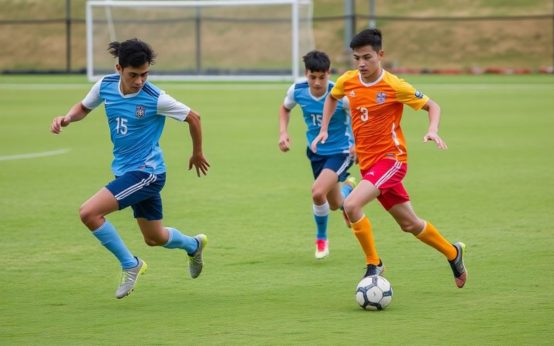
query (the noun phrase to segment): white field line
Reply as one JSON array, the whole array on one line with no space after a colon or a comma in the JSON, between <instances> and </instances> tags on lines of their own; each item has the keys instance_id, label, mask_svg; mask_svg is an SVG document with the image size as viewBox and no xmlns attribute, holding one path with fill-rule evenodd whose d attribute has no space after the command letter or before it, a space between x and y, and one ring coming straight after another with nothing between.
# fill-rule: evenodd
<instances>
[{"instance_id":1,"label":"white field line","mask_svg":"<svg viewBox=\"0 0 554 346\"><path fill-rule=\"evenodd\" d=\"M30 159L35 158L52 156L64 154L70 151L70 149L58 149L58 150L43 152L39 152L24 154L10 155L4 156L0 156L0 161L16 160L25 159Z\"/></svg>"}]
</instances>

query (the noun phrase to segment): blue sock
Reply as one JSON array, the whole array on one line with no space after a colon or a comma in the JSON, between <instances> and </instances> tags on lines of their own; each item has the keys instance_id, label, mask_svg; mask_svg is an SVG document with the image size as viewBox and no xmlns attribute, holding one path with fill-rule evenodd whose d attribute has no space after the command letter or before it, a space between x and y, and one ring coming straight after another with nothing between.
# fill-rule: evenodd
<instances>
[{"instance_id":1,"label":"blue sock","mask_svg":"<svg viewBox=\"0 0 554 346\"><path fill-rule=\"evenodd\" d=\"M166 227L169 234L169 238L166 244L162 246L170 249L177 248L184 249L189 256L194 254L198 248L199 245L197 240L194 238L183 234L176 229L170 227Z\"/></svg>"},{"instance_id":2,"label":"blue sock","mask_svg":"<svg viewBox=\"0 0 554 346\"><path fill-rule=\"evenodd\" d=\"M317 226L317 231L316 238L319 240L327 240L327 227L329 211L330 210L328 202L323 203L325 204L319 206L314 204L313 207L314 218Z\"/></svg>"},{"instance_id":3,"label":"blue sock","mask_svg":"<svg viewBox=\"0 0 554 346\"><path fill-rule=\"evenodd\" d=\"M114 227L110 222L106 220L104 224L97 229L91 233L101 242L101 244L105 247L111 252L115 255L115 256L120 262L123 269L128 269L137 266L138 262L137 260L127 248Z\"/></svg>"},{"instance_id":4,"label":"blue sock","mask_svg":"<svg viewBox=\"0 0 554 346\"><path fill-rule=\"evenodd\" d=\"M345 199L347 198L349 194L353 191L353 187L351 185L347 184L343 184L342 188L341 189L341 193Z\"/></svg>"}]
</instances>

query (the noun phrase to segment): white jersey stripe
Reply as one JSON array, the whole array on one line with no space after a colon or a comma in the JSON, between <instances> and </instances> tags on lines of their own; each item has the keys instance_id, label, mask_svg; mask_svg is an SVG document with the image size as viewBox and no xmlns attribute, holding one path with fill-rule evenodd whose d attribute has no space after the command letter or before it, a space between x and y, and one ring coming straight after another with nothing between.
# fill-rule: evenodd
<instances>
[{"instance_id":1,"label":"white jersey stripe","mask_svg":"<svg viewBox=\"0 0 554 346\"><path fill-rule=\"evenodd\" d=\"M391 133L393 141L399 153L397 154L401 155L404 153L400 146L400 143L396 133L396 128L394 122L392 125Z\"/></svg>"}]
</instances>

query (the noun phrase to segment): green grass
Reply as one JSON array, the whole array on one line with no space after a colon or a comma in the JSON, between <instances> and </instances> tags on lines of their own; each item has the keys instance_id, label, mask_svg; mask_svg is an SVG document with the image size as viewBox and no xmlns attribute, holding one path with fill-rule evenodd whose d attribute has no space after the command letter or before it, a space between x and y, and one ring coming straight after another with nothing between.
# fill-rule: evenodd
<instances>
[{"instance_id":1,"label":"green grass","mask_svg":"<svg viewBox=\"0 0 554 346\"><path fill-rule=\"evenodd\" d=\"M86 344L137 345L226 344L411 344L428 345L459 344L550 344L554 334L554 251L552 220L554 164L552 160L554 119L553 76L406 76L409 81L440 103L443 111L441 134L450 147L444 153L420 142L427 124L426 113L406 110L403 124L410 152L410 168L405 181L417 213L433 222L449 240L466 242L469 280L464 290L455 288L449 267L441 255L399 230L390 217L375 203L365 209L374 224L375 238L395 293L392 304L383 312L365 312L356 305L353 291L363 271L363 255L357 243L337 212L330 217L331 257L318 263L313 257L313 226L310 197L311 175L305 155L304 125L297 109L291 122L292 151L286 154L279 152L277 111L288 84L222 84L160 83L165 90L203 114L205 153L212 166L208 176L200 179L186 169L191 146L187 126L168 120L162 142L169 171L164 193L165 223L191 234L204 231L209 237L205 271L199 280L190 280L184 253L146 246L128 209L109 217L133 252L146 260L150 270L143 276L135 293L120 302L113 297L119 276L118 265L79 222L78 206L110 179L111 148L102 108L94 111L84 122L73 124L58 137L48 133L50 121L84 96L89 86L82 77L0 77L0 157L68 148L67 154L42 158L0 161L0 213L2 241L0 245L0 345L33 344L67 345Z\"/></svg>"}]
</instances>

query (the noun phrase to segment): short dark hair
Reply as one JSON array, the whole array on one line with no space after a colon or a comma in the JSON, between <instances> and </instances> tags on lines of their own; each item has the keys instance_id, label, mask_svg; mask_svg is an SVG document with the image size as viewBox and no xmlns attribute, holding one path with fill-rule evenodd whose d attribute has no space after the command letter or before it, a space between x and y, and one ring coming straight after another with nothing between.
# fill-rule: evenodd
<instances>
[{"instance_id":1,"label":"short dark hair","mask_svg":"<svg viewBox=\"0 0 554 346\"><path fill-rule=\"evenodd\" d=\"M321 51L316 50L312 50L305 55L303 57L305 68L307 70L315 72L325 72L329 71L331 63L329 58L327 54Z\"/></svg>"},{"instance_id":2,"label":"short dark hair","mask_svg":"<svg viewBox=\"0 0 554 346\"><path fill-rule=\"evenodd\" d=\"M116 41L109 43L108 50L111 55L118 59L118 63L124 68L129 66L134 67L139 67L147 63L150 65L154 64L156 55L152 48L147 43L135 38L120 42Z\"/></svg>"},{"instance_id":3,"label":"short dark hair","mask_svg":"<svg viewBox=\"0 0 554 346\"><path fill-rule=\"evenodd\" d=\"M353 49L360 48L364 46L371 46L374 50L378 52L382 49L382 34L380 30L376 28L369 28L371 29L366 29L360 32L354 36L350 43L350 48Z\"/></svg>"}]
</instances>

